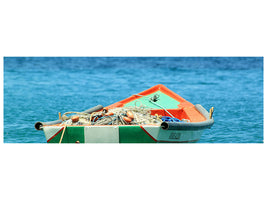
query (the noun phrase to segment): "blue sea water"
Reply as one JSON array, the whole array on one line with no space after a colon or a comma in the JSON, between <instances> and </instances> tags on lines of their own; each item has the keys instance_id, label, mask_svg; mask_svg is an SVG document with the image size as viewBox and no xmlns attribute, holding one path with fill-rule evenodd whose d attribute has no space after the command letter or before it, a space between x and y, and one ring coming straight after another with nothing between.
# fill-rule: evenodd
<instances>
[{"instance_id":1,"label":"blue sea water","mask_svg":"<svg viewBox=\"0 0 267 200\"><path fill-rule=\"evenodd\" d=\"M46 143L45 137L42 131L34 130L34 124L38 121L52 121L58 119L58 112L77 111L82 111L99 104L106 106L161 83L193 104L200 104L208 110L213 106L215 123L211 129L205 130L198 143L263 143L263 57L258 57L4 57L4 143Z\"/></svg>"}]
</instances>

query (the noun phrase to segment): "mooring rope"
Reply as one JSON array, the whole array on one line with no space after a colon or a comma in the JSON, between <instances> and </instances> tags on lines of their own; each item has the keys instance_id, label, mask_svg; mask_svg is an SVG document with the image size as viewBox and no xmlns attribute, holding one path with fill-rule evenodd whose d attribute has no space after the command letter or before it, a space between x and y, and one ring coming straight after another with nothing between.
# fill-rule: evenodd
<instances>
[{"instance_id":1,"label":"mooring rope","mask_svg":"<svg viewBox=\"0 0 267 200\"><path fill-rule=\"evenodd\" d=\"M63 138L67 125L64 125L63 131L60 139L59 144L61 144Z\"/></svg>"}]
</instances>

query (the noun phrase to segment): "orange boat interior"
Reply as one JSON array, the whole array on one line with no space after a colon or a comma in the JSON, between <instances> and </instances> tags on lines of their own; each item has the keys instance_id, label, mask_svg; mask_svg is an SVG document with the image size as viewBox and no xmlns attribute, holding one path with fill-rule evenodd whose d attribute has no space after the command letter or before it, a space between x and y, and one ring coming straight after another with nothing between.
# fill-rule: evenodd
<instances>
[{"instance_id":1,"label":"orange boat interior","mask_svg":"<svg viewBox=\"0 0 267 200\"><path fill-rule=\"evenodd\" d=\"M147 107L151 108L151 114L153 115L170 116L169 113L179 120L186 119L191 121L189 122L201 122L207 119L196 109L194 105L167 88L163 85L160 84L153 87L138 94L133 95L130 97L118 102L106 107L108 109L119 107L135 106L138 103ZM154 97L156 93L158 100L154 102L149 101L149 97Z\"/></svg>"}]
</instances>

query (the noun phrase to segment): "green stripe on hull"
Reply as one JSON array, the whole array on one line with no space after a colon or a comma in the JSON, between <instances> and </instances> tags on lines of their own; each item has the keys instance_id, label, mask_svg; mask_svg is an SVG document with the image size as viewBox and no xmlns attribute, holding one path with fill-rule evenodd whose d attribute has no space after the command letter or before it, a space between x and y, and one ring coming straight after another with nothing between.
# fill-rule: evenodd
<instances>
[{"instance_id":1,"label":"green stripe on hull","mask_svg":"<svg viewBox=\"0 0 267 200\"><path fill-rule=\"evenodd\" d=\"M169 142L173 143L180 142L194 142L200 139L203 130L198 131L176 130L163 130L158 127L150 126L143 126L142 128L139 126L114 126L116 127L108 126L93 127L75 126L66 127L66 129L61 143L74 143L78 141L81 143L142 143ZM48 143L59 143L61 137L63 133L62 127L49 127L44 129Z\"/></svg>"},{"instance_id":2,"label":"green stripe on hull","mask_svg":"<svg viewBox=\"0 0 267 200\"><path fill-rule=\"evenodd\" d=\"M62 131L55 136L53 136L53 138L49 140L48 144L49 143L59 143L61 136L63 131ZM64 137L62 141L63 143L64 139ZM64 133L64 135L65 135L65 134Z\"/></svg>"},{"instance_id":3,"label":"green stripe on hull","mask_svg":"<svg viewBox=\"0 0 267 200\"><path fill-rule=\"evenodd\" d=\"M155 143L155 142L146 132L141 129L141 127L137 126L120 126L119 129L119 142L122 143Z\"/></svg>"},{"instance_id":4,"label":"green stripe on hull","mask_svg":"<svg viewBox=\"0 0 267 200\"><path fill-rule=\"evenodd\" d=\"M85 127L81 126L74 127L76 126L69 128L68 126L68 139L69 143L76 143L74 142L79 141L80 143L84 143L84 128Z\"/></svg>"},{"instance_id":5,"label":"green stripe on hull","mask_svg":"<svg viewBox=\"0 0 267 200\"><path fill-rule=\"evenodd\" d=\"M74 127L66 127L66 129L61 143L76 143L74 142L79 141L80 143L84 143L84 127L82 126L76 126L78 127L72 126ZM49 143L59 143L60 139L62 135L63 131L61 131L61 132L54 137L54 138L49 141Z\"/></svg>"}]
</instances>

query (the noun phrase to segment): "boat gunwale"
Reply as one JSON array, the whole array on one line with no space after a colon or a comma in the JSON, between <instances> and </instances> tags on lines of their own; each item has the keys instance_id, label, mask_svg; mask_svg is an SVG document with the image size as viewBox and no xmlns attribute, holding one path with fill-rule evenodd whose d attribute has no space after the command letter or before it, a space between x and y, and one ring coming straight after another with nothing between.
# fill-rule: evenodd
<instances>
[{"instance_id":1,"label":"boat gunwale","mask_svg":"<svg viewBox=\"0 0 267 200\"><path fill-rule=\"evenodd\" d=\"M196 104L194 107L199 113L200 114L204 116L206 120L205 121L197 122L163 122L160 124L138 124L140 125L134 124L125 124L115 125L117 124L109 125L99 125L101 124L95 125L91 125L87 124L83 125L71 125L61 124L45 125L41 128L46 127L65 127L63 126L72 127L119 127L140 127L145 126L160 127L164 130L200 130L209 128L214 124L214 120L212 117L210 120L208 111L202 106L200 104Z\"/></svg>"},{"instance_id":2,"label":"boat gunwale","mask_svg":"<svg viewBox=\"0 0 267 200\"><path fill-rule=\"evenodd\" d=\"M80 126L89 127L101 127L105 126L109 127L122 126L129 126L127 127L134 126L134 127L139 126L139 127L142 126L148 126L159 127L162 125L160 124L144 124L136 125L132 124L118 125L113 124L115 125L87 125L89 124L81 125L73 125L59 124L55 124L53 125L45 125L42 127L65 127L63 126L72 127L82 127Z\"/></svg>"},{"instance_id":3,"label":"boat gunwale","mask_svg":"<svg viewBox=\"0 0 267 200\"><path fill-rule=\"evenodd\" d=\"M134 94L129 97L112 104L106 107L106 108L110 109L118 107L123 107L128 103L133 102L131 101L137 100L143 97L143 96L147 96L157 92L158 91L162 92L163 93L173 99L179 102L181 104L179 104L177 109L182 109L185 107L193 106L193 104L174 92L169 89L165 86L161 84L158 84L146 90L136 94ZM153 108L150 109L153 110Z\"/></svg>"},{"instance_id":4,"label":"boat gunwale","mask_svg":"<svg viewBox=\"0 0 267 200\"><path fill-rule=\"evenodd\" d=\"M186 122L188 123L180 122L164 122L161 124L161 128L165 130L200 130L210 128L214 124L214 120L212 116L212 118L209 118L209 114L207 110L202 106L200 104L196 104L195 107L198 112L203 115L206 119L205 121L197 122Z\"/></svg>"}]
</instances>

